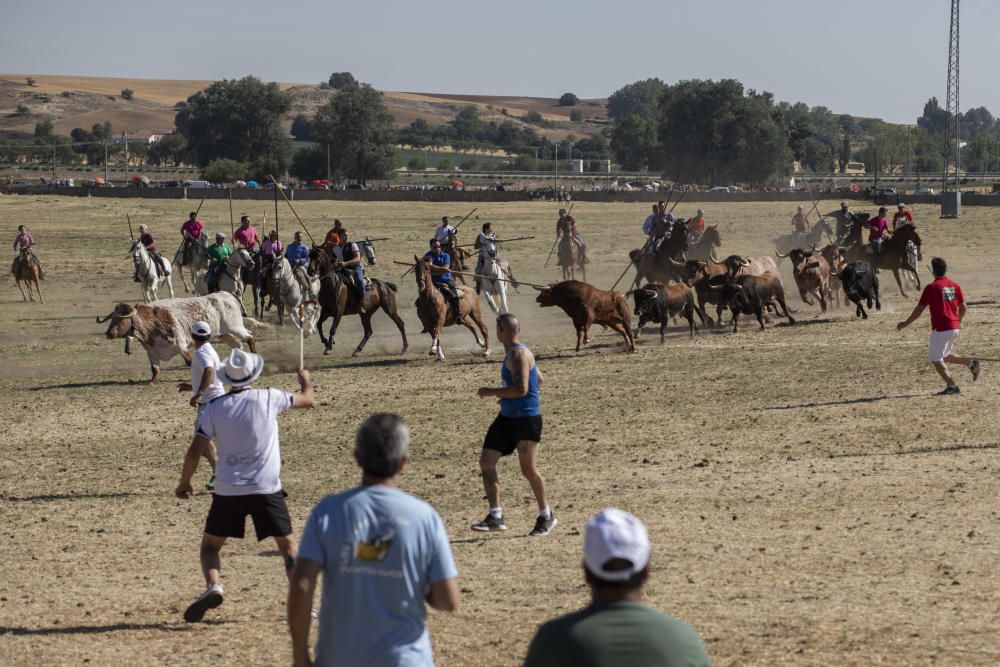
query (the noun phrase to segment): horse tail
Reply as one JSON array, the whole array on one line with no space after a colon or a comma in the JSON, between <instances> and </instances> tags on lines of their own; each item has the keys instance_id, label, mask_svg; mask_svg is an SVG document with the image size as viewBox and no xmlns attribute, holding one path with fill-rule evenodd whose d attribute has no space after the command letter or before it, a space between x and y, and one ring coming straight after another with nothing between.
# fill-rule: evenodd
<instances>
[{"instance_id":1,"label":"horse tail","mask_svg":"<svg viewBox=\"0 0 1000 667\"><path fill-rule=\"evenodd\" d=\"M381 281L383 285L387 287L389 291L394 292L392 293L398 292L398 288L396 284L392 282L385 281Z\"/></svg>"}]
</instances>

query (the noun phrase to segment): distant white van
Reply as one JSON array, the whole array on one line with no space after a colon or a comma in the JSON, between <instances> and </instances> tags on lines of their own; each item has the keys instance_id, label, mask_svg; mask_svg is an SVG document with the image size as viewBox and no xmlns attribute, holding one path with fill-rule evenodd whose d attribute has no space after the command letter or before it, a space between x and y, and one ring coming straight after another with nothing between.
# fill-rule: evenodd
<instances>
[{"instance_id":1,"label":"distant white van","mask_svg":"<svg viewBox=\"0 0 1000 667\"><path fill-rule=\"evenodd\" d=\"M204 180L192 180L190 181L186 181L183 183L184 187L191 189L207 189L212 187L208 181Z\"/></svg>"}]
</instances>

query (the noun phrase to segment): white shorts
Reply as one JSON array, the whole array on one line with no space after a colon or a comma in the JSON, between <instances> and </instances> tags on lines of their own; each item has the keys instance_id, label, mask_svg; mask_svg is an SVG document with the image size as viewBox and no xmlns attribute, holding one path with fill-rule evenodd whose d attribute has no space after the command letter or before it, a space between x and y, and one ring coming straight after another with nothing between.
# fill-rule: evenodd
<instances>
[{"instance_id":1,"label":"white shorts","mask_svg":"<svg viewBox=\"0 0 1000 667\"><path fill-rule=\"evenodd\" d=\"M952 353L957 338L960 332L960 328L947 331L931 331L928 347L928 360L932 362L940 362Z\"/></svg>"}]
</instances>

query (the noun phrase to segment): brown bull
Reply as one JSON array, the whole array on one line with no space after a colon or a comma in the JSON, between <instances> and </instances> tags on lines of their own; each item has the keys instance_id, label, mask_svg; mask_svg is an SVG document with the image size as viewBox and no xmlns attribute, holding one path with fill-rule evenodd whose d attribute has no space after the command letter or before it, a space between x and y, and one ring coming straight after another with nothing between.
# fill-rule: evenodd
<instances>
[{"instance_id":1,"label":"brown bull","mask_svg":"<svg viewBox=\"0 0 1000 667\"><path fill-rule=\"evenodd\" d=\"M577 332L577 340L576 351L580 351L584 343L589 343L589 329L594 324L605 326L621 334L624 338L627 352L635 352L635 343L631 328L631 315L628 304L623 295L615 291L604 291L582 281L571 280L552 284L545 288L534 288L540 291L535 301L542 307L558 306L572 319Z\"/></svg>"},{"instance_id":2,"label":"brown bull","mask_svg":"<svg viewBox=\"0 0 1000 667\"><path fill-rule=\"evenodd\" d=\"M808 305L813 305L809 298L810 293L817 296L821 307L822 312L826 313L830 286L830 265L822 255L816 252L815 245L811 250L793 249L786 255L775 252L779 259L790 258L793 266L793 276L800 293L801 300Z\"/></svg>"},{"instance_id":3,"label":"brown bull","mask_svg":"<svg viewBox=\"0 0 1000 667\"><path fill-rule=\"evenodd\" d=\"M706 312L706 304L716 304L716 326L721 326L721 314L726 305L718 291L711 289L711 285L722 284L728 275L728 268L726 264L709 259L707 260L689 260L685 263L673 261L673 265L682 271L683 280L689 287L694 288L698 300L697 309L703 322L707 321L709 325L713 324L711 317Z\"/></svg>"}]
</instances>

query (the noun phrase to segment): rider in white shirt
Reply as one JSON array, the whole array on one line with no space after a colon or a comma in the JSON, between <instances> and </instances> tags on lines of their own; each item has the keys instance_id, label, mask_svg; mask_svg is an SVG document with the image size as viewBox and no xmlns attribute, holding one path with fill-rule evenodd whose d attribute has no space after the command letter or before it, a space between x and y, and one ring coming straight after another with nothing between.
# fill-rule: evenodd
<instances>
[{"instance_id":1,"label":"rider in white shirt","mask_svg":"<svg viewBox=\"0 0 1000 667\"><path fill-rule=\"evenodd\" d=\"M499 258L499 254L497 250L495 234L492 229L491 223L483 223L482 230L477 237L474 246L478 251L478 258L475 273L482 276L490 252L493 252L495 257ZM481 291L481 280L476 277L476 291L478 295Z\"/></svg>"}]
</instances>

